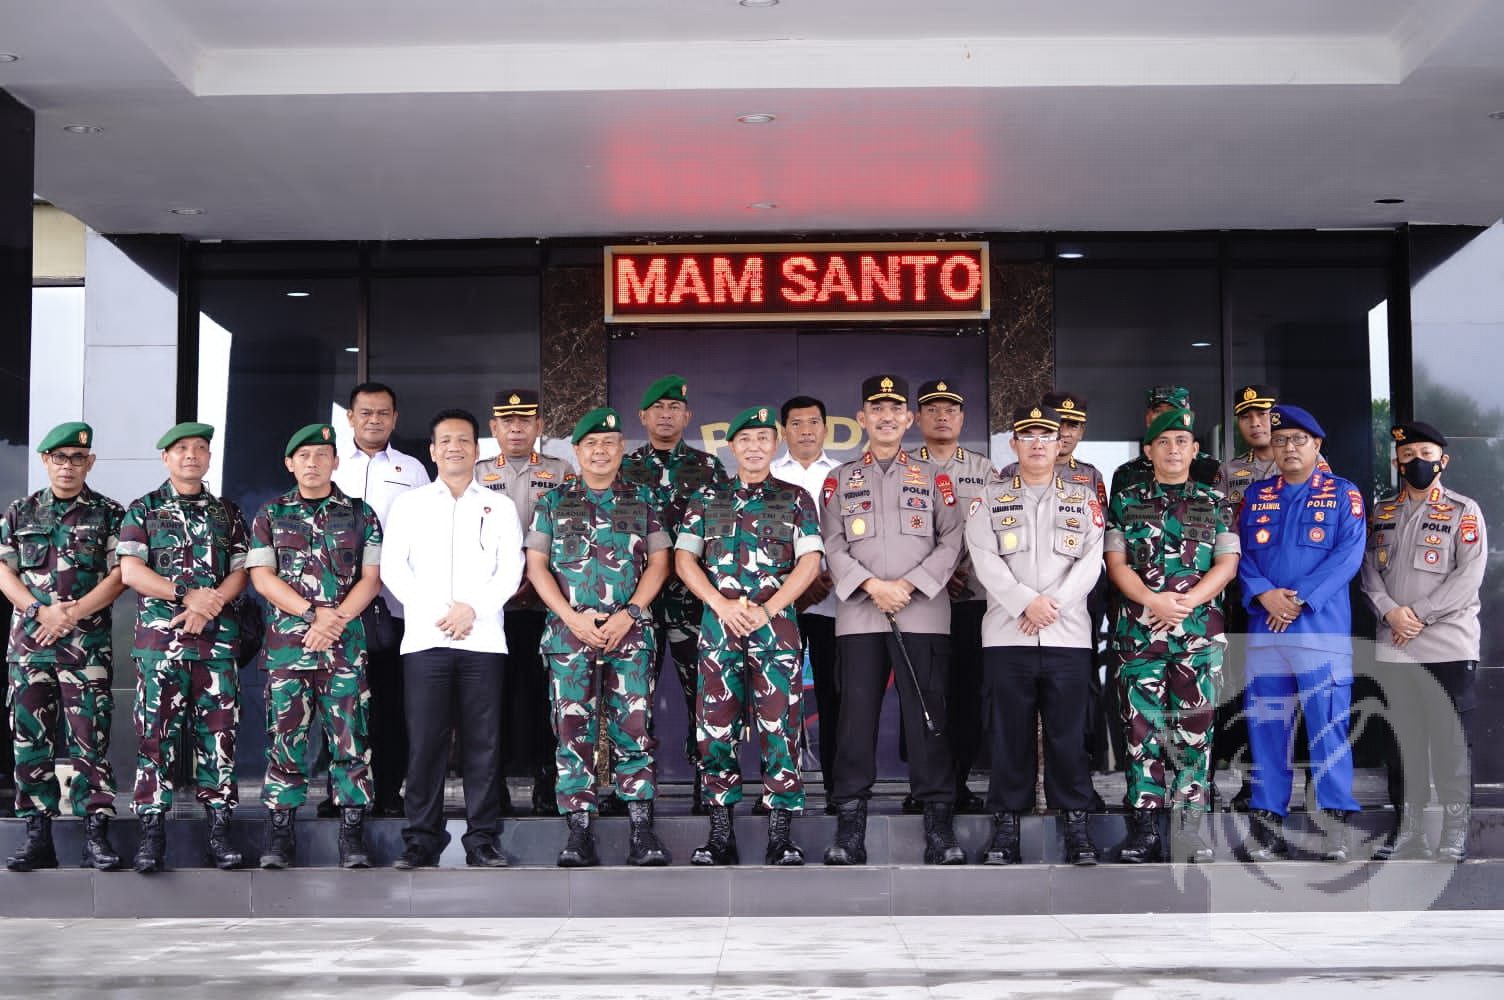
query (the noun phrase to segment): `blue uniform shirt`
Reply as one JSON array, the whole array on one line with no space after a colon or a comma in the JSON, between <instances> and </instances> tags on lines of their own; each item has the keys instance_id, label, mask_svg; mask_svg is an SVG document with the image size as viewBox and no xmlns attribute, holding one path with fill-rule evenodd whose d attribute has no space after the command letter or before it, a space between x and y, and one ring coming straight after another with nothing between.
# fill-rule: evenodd
<instances>
[{"instance_id":1,"label":"blue uniform shirt","mask_svg":"<svg viewBox=\"0 0 1504 1000\"><path fill-rule=\"evenodd\" d=\"M1247 488L1237 522L1242 551L1238 572L1244 603L1249 611L1250 647L1284 643L1350 654L1351 614L1348 585L1360 568L1365 552L1366 520L1362 495L1353 483L1318 468L1306 483L1292 486L1279 477L1263 480ZM1284 633L1271 633L1257 596L1276 587L1295 590L1308 605Z\"/></svg>"}]
</instances>

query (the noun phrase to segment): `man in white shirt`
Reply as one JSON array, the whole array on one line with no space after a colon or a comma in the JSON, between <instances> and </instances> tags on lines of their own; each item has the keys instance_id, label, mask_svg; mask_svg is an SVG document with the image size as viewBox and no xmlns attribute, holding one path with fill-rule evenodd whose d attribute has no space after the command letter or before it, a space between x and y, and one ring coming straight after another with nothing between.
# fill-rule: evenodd
<instances>
[{"instance_id":1,"label":"man in white shirt","mask_svg":"<svg viewBox=\"0 0 1504 1000\"><path fill-rule=\"evenodd\" d=\"M834 814L832 783L835 760L839 706L836 683L835 596L831 593L832 583L828 567L822 567L822 572L796 602L798 627L812 668L818 724L818 751L826 800L825 813ZM770 463L771 476L802 488L818 502L823 482L840 463L823 451L827 434L825 405L817 398L802 395L789 398L780 409L780 420L787 451Z\"/></svg>"},{"instance_id":2,"label":"man in white shirt","mask_svg":"<svg viewBox=\"0 0 1504 1000\"><path fill-rule=\"evenodd\" d=\"M502 608L518 588L523 569L522 535L513 501L474 482L473 469L478 455L479 423L468 411L450 409L439 412L431 422L430 454L438 469L438 481L402 494L390 504L381 564L382 579L409 612L401 645L410 745L404 831L405 851L394 867L406 869L435 865L449 839L442 819L449 744L457 728L468 828L463 838L467 865L502 868L508 863L494 842L500 828L499 714L502 674L506 650Z\"/></svg>"},{"instance_id":3,"label":"man in white shirt","mask_svg":"<svg viewBox=\"0 0 1504 1000\"><path fill-rule=\"evenodd\" d=\"M373 788L372 816L403 816L402 786L407 772L408 746L400 649L404 610L384 582L379 595L363 614L368 652L367 677L370 693L368 720ZM375 512L384 530L393 499L407 490L430 483L422 461L390 445L398 420L396 393L389 385L368 381L353 387L347 412L355 443L342 453L332 481L348 496L365 500ZM319 806L319 816L335 817L332 794Z\"/></svg>"}]
</instances>

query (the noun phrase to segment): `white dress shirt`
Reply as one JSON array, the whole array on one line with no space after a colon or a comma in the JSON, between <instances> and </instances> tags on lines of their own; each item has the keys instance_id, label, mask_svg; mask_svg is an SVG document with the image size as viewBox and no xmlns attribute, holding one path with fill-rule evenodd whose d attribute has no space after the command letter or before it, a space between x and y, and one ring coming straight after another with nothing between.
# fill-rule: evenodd
<instances>
[{"instance_id":1,"label":"white dress shirt","mask_svg":"<svg viewBox=\"0 0 1504 1000\"><path fill-rule=\"evenodd\" d=\"M380 562L382 578L408 610L400 652L406 654L433 648L451 648L478 652L507 653L501 608L517 590L523 571L522 535L515 506L509 498L470 482L461 496L455 498L448 485L439 480L397 495L390 506ZM476 612L475 624L466 639L452 639L435 625L456 601L470 605Z\"/></svg>"},{"instance_id":2,"label":"white dress shirt","mask_svg":"<svg viewBox=\"0 0 1504 1000\"><path fill-rule=\"evenodd\" d=\"M805 489L810 495L818 512L822 512L821 491L825 480L841 463L827 455L823 450L807 468L785 451L770 463L770 473L773 477ZM832 593L821 601L805 610L804 614L816 614L834 618L838 602L836 595Z\"/></svg>"},{"instance_id":3,"label":"white dress shirt","mask_svg":"<svg viewBox=\"0 0 1504 1000\"><path fill-rule=\"evenodd\" d=\"M352 444L340 457L340 463L332 477L334 483L348 496L363 499L372 507L385 531L389 510L395 497L412 488L428 484L430 479L421 461L390 446L372 456L367 454ZM393 616L404 619L404 608L383 580L381 594Z\"/></svg>"}]
</instances>

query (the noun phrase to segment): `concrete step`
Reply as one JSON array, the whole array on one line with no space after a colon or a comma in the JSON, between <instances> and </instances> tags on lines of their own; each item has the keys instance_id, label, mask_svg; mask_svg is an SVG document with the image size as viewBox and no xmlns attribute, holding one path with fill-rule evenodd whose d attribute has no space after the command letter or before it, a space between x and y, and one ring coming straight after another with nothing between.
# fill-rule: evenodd
<instances>
[{"instance_id":1,"label":"concrete step","mask_svg":"<svg viewBox=\"0 0 1504 1000\"><path fill-rule=\"evenodd\" d=\"M758 867L637 869L613 866L579 871L534 866L499 870L456 869L347 871L325 868L286 871L183 869L150 876L71 869L18 874L0 871L0 917L85 918L401 917L405 916L552 917L892 916L901 915L1208 913L1494 909L1504 905L1504 861L1486 860L1457 865L1422 862L1347 864L1284 862L1259 866L1223 862L1206 865L1103 865L1092 868L1039 865L940 868L908 865L831 868L818 865L792 869Z\"/></svg>"}]
</instances>

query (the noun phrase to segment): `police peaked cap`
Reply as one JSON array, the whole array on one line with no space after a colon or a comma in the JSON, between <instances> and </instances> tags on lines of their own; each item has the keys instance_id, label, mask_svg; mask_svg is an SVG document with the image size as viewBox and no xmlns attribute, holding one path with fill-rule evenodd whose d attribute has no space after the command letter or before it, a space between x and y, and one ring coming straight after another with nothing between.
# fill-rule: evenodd
<instances>
[{"instance_id":1,"label":"police peaked cap","mask_svg":"<svg viewBox=\"0 0 1504 1000\"><path fill-rule=\"evenodd\" d=\"M1239 389L1234 395L1233 411L1235 416L1250 410L1269 410L1278 402L1278 392L1274 387L1260 384L1250 384Z\"/></svg>"},{"instance_id":2,"label":"police peaked cap","mask_svg":"<svg viewBox=\"0 0 1504 1000\"><path fill-rule=\"evenodd\" d=\"M909 392L908 381L901 376L889 374L879 374L871 376L863 381L861 389L863 404L884 401L890 401L907 404Z\"/></svg>"},{"instance_id":3,"label":"police peaked cap","mask_svg":"<svg viewBox=\"0 0 1504 1000\"><path fill-rule=\"evenodd\" d=\"M93 432L91 425L81 421L74 421L61 424L51 430L42 440L37 448L37 452L45 454L62 447L73 446L87 449L92 446Z\"/></svg>"},{"instance_id":4,"label":"police peaked cap","mask_svg":"<svg viewBox=\"0 0 1504 1000\"><path fill-rule=\"evenodd\" d=\"M1042 427L1051 430L1058 430L1060 423L1060 414L1054 408L1038 405L1021 407L1015 410L1012 417L1012 428L1016 435L1020 430L1030 427Z\"/></svg>"},{"instance_id":5,"label":"police peaked cap","mask_svg":"<svg viewBox=\"0 0 1504 1000\"><path fill-rule=\"evenodd\" d=\"M922 406L927 403L942 402L952 402L963 405L965 401L963 396L951 386L950 381L942 379L921 383L918 389L916 398L918 405Z\"/></svg>"},{"instance_id":6,"label":"police peaked cap","mask_svg":"<svg viewBox=\"0 0 1504 1000\"><path fill-rule=\"evenodd\" d=\"M1292 428L1303 430L1315 437L1326 439L1326 433L1314 416L1301 407L1285 404L1277 404L1270 412L1271 431Z\"/></svg>"},{"instance_id":7,"label":"police peaked cap","mask_svg":"<svg viewBox=\"0 0 1504 1000\"><path fill-rule=\"evenodd\" d=\"M766 428L777 429L776 421L777 417L776 412L771 407L752 407L742 411L733 418L728 427L726 441L731 441L741 430Z\"/></svg>"},{"instance_id":8,"label":"police peaked cap","mask_svg":"<svg viewBox=\"0 0 1504 1000\"><path fill-rule=\"evenodd\" d=\"M284 453L286 457L290 457L301 447L307 445L324 445L335 446L335 435L333 427L327 423L314 423L306 425L294 432L287 442Z\"/></svg>"},{"instance_id":9,"label":"police peaked cap","mask_svg":"<svg viewBox=\"0 0 1504 1000\"><path fill-rule=\"evenodd\" d=\"M518 416L531 417L537 414L539 402L539 395L537 391L525 388L515 388L501 390L493 397L492 410L492 417Z\"/></svg>"},{"instance_id":10,"label":"police peaked cap","mask_svg":"<svg viewBox=\"0 0 1504 1000\"><path fill-rule=\"evenodd\" d=\"M1403 421L1395 424L1391 429L1391 435L1396 445L1404 444L1433 443L1444 448L1448 445L1446 437L1432 425L1418 421Z\"/></svg>"},{"instance_id":11,"label":"police peaked cap","mask_svg":"<svg viewBox=\"0 0 1504 1000\"><path fill-rule=\"evenodd\" d=\"M1087 399L1081 395L1063 391L1057 391L1045 394L1041 402L1043 406L1056 409L1061 419L1084 423L1087 419Z\"/></svg>"},{"instance_id":12,"label":"police peaked cap","mask_svg":"<svg viewBox=\"0 0 1504 1000\"><path fill-rule=\"evenodd\" d=\"M582 439L590 434L610 432L622 433L622 426L620 417L614 409L607 407L597 407L584 414L577 423L571 436L572 444L579 444Z\"/></svg>"}]
</instances>

